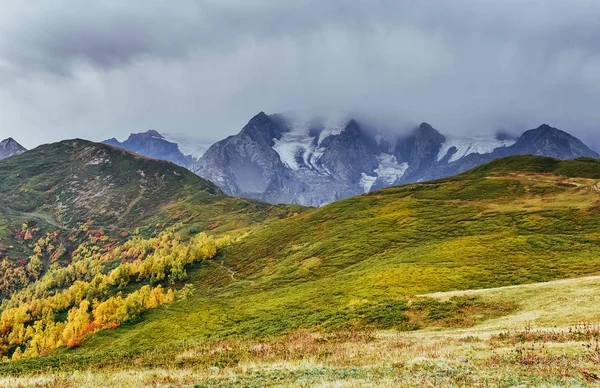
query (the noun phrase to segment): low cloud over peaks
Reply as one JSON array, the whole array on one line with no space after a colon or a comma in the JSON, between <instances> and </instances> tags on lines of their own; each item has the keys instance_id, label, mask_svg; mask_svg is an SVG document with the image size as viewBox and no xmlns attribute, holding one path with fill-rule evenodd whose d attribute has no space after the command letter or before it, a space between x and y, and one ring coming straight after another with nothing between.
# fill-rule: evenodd
<instances>
[{"instance_id":1,"label":"low cloud over peaks","mask_svg":"<svg viewBox=\"0 0 600 388\"><path fill-rule=\"evenodd\" d=\"M154 128L163 131L216 140L238 131L252 115L261 110L271 113L294 110L329 109L360 112L403 123L426 121L448 134L492 133L500 129L520 132L546 122L588 140L594 140L599 120L596 113L600 94L600 33L597 27L600 17L600 4L596 1L429 1L350 1L333 0L284 2L280 1L187 1L154 4L142 1L82 3L77 1L39 1L34 8L25 4L5 5L0 20L0 112L3 122L0 137L14 136L28 147L73 136L96 140Z\"/></svg>"}]
</instances>

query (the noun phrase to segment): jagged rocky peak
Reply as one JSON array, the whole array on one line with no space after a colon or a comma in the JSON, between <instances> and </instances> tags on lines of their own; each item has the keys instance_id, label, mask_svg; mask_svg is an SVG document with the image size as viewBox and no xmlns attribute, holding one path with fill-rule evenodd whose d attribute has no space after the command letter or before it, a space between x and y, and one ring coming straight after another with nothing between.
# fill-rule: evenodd
<instances>
[{"instance_id":1,"label":"jagged rocky peak","mask_svg":"<svg viewBox=\"0 0 600 388\"><path fill-rule=\"evenodd\" d=\"M445 136L443 135L436 129L429 124L423 121L415 131L415 137L428 141L438 142L442 142L445 140Z\"/></svg>"},{"instance_id":2,"label":"jagged rocky peak","mask_svg":"<svg viewBox=\"0 0 600 388\"><path fill-rule=\"evenodd\" d=\"M345 127L343 132L348 133L355 135L361 135L361 128L357 121L354 119L350 119Z\"/></svg>"},{"instance_id":3,"label":"jagged rocky peak","mask_svg":"<svg viewBox=\"0 0 600 388\"><path fill-rule=\"evenodd\" d=\"M243 136L247 136L253 140L256 141L264 142L270 146L274 146L274 139L280 139L282 135L286 130L283 117L276 115L270 116L261 111L250 120L243 128L239 134Z\"/></svg>"},{"instance_id":4,"label":"jagged rocky peak","mask_svg":"<svg viewBox=\"0 0 600 388\"><path fill-rule=\"evenodd\" d=\"M161 135L158 131L152 129L144 132L135 133L131 133L125 141L121 142L114 137L106 140L103 143L116 146L127 149L127 147L123 147L124 144L137 143L145 142L150 141L154 139L159 140L164 140L166 141L165 137Z\"/></svg>"},{"instance_id":5,"label":"jagged rocky peak","mask_svg":"<svg viewBox=\"0 0 600 388\"><path fill-rule=\"evenodd\" d=\"M134 133L130 134L127 140L126 141L138 141L162 140L166 142L167 142L166 138L157 131L153 129L144 132Z\"/></svg>"},{"instance_id":6,"label":"jagged rocky peak","mask_svg":"<svg viewBox=\"0 0 600 388\"><path fill-rule=\"evenodd\" d=\"M0 147L4 148L5 149L24 149L24 147L23 147L11 137L8 138L1 141L0 142Z\"/></svg>"},{"instance_id":7,"label":"jagged rocky peak","mask_svg":"<svg viewBox=\"0 0 600 388\"><path fill-rule=\"evenodd\" d=\"M433 159L437 154L442 144L446 141L446 137L440 133L437 129L433 128L430 124L423 122L419 127L415 134L415 152L419 153L418 157L425 157Z\"/></svg>"},{"instance_id":8,"label":"jagged rocky peak","mask_svg":"<svg viewBox=\"0 0 600 388\"><path fill-rule=\"evenodd\" d=\"M152 129L148 130L148 131L136 134L132 134L131 133L130 138L136 136L147 138L164 139L166 138L157 131Z\"/></svg>"},{"instance_id":9,"label":"jagged rocky peak","mask_svg":"<svg viewBox=\"0 0 600 388\"><path fill-rule=\"evenodd\" d=\"M325 149L319 161L321 166L336 179L353 184L358 184L363 174L372 174L378 165L378 159L379 149L375 139L362 131L360 126L356 120L351 119L339 135L331 135Z\"/></svg>"},{"instance_id":10,"label":"jagged rocky peak","mask_svg":"<svg viewBox=\"0 0 600 388\"><path fill-rule=\"evenodd\" d=\"M184 167L189 167L194 161L193 157L183 154L176 143L168 141L165 137L155 130L149 130L145 132L133 133L123 142L119 142L116 138L106 139L103 143L122 148L139 154L151 158L170 161Z\"/></svg>"},{"instance_id":11,"label":"jagged rocky peak","mask_svg":"<svg viewBox=\"0 0 600 388\"><path fill-rule=\"evenodd\" d=\"M550 138L559 139L576 139L568 133L553 127L547 124L543 124L538 127L534 129L531 129L523 133L521 137L521 141L536 141L542 139L552 139Z\"/></svg>"},{"instance_id":12,"label":"jagged rocky peak","mask_svg":"<svg viewBox=\"0 0 600 388\"><path fill-rule=\"evenodd\" d=\"M0 159L3 159L24 153L27 150L17 142L11 137L0 141Z\"/></svg>"},{"instance_id":13,"label":"jagged rocky peak","mask_svg":"<svg viewBox=\"0 0 600 388\"><path fill-rule=\"evenodd\" d=\"M446 141L446 137L428 123L423 122L407 137L402 137L398 138L395 149L395 155L397 159L410 165L409 172L419 169L425 163L429 163L437 157L441 148L443 143Z\"/></svg>"},{"instance_id":14,"label":"jagged rocky peak","mask_svg":"<svg viewBox=\"0 0 600 388\"><path fill-rule=\"evenodd\" d=\"M284 171L284 166L273 147L276 145L275 141L281 138L281 125L262 111L249 121L237 135L231 136L212 145L200 159L191 166L191 170L200 176L214 182L229 194L239 196L261 199L265 193L281 190Z\"/></svg>"}]
</instances>

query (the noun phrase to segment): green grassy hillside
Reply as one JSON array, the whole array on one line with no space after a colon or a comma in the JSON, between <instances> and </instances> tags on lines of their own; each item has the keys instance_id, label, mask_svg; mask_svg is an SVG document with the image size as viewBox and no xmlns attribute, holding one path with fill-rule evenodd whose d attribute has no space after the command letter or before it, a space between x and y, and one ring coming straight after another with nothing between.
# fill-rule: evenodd
<instances>
[{"instance_id":1,"label":"green grassy hillside","mask_svg":"<svg viewBox=\"0 0 600 388\"><path fill-rule=\"evenodd\" d=\"M70 363L95 364L126 363L142 357L145 366L174 365L179 350L191 344L230 338L260 338L291 333L299 329L323 332L378 329L408 331L434 327L468 327L519 311L521 307L517 301L498 299L488 300L473 296L441 300L418 295L443 291L478 289L539 282L597 274L600 268L600 190L596 179L598 162L588 159L562 162L547 158L514 157L495 162L451 179L390 188L304 212L285 219L270 222L220 250L215 257L188 266L186 281L194 291L184 299L143 313L139 320L124 323L116 329L99 331L86 337L79 348L58 350L46 358L5 365L8 370ZM223 363L236 363L236 354L227 354Z\"/></svg>"},{"instance_id":2,"label":"green grassy hillside","mask_svg":"<svg viewBox=\"0 0 600 388\"><path fill-rule=\"evenodd\" d=\"M203 230L218 235L226 232L238 235L261 224L268 218L285 216L291 211L301 211L299 207L272 206L255 201L228 197L213 184L172 163L150 159L107 145L76 139L41 146L24 154L0 161L0 261L4 275L0 282L0 296L6 298L14 291L27 286L39 278L52 265L68 266L82 243L91 244L95 250L108 250L113 246L124 242L132 235L150 237L175 224L179 225L180 233L187 238Z\"/></svg>"},{"instance_id":3,"label":"green grassy hillside","mask_svg":"<svg viewBox=\"0 0 600 388\"><path fill-rule=\"evenodd\" d=\"M462 174L450 179L457 179L474 178L495 173L510 172L520 171L521 172L544 173L583 178L600 179L600 161L595 159L587 158L581 158L574 160L560 160L552 158L527 155L518 155L510 157L496 160L484 165L482 165Z\"/></svg>"},{"instance_id":4,"label":"green grassy hillside","mask_svg":"<svg viewBox=\"0 0 600 388\"><path fill-rule=\"evenodd\" d=\"M186 170L170 163L148 159L129 153L123 150L82 140L71 140L39 147L27 153L0 162L0 195L7 211L29 214L40 213L42 219L50 220L62 227L70 227L86 221L116 226L133 225L154 213L158 208L182 195L184 190L202 192L207 198L224 196L220 190L210 182L198 178Z\"/></svg>"}]
</instances>

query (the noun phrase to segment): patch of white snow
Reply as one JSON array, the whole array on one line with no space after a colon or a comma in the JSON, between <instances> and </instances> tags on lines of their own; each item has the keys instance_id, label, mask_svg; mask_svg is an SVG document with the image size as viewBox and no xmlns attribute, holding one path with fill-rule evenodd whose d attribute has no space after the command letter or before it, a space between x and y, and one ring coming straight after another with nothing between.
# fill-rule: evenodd
<instances>
[{"instance_id":1,"label":"patch of white snow","mask_svg":"<svg viewBox=\"0 0 600 388\"><path fill-rule=\"evenodd\" d=\"M360 182L359 182L365 193L369 192L376 181L377 180L377 176L370 176L362 172L362 176Z\"/></svg>"},{"instance_id":2,"label":"patch of white snow","mask_svg":"<svg viewBox=\"0 0 600 388\"><path fill-rule=\"evenodd\" d=\"M448 153L453 146L458 150L450 157L449 162L453 162L465 157L473 153L484 154L492 153L496 148L507 147L512 145L517 141L513 140L499 140L492 138L448 138L442 145L437 157L437 161L441 161Z\"/></svg>"},{"instance_id":3,"label":"patch of white snow","mask_svg":"<svg viewBox=\"0 0 600 388\"><path fill-rule=\"evenodd\" d=\"M389 185L393 184L404 175L409 166L407 163L399 163L394 155L386 154L382 154L378 157L379 161L379 166L375 171L380 179L386 184Z\"/></svg>"},{"instance_id":4,"label":"patch of white snow","mask_svg":"<svg viewBox=\"0 0 600 388\"><path fill-rule=\"evenodd\" d=\"M311 146L313 142L313 138L309 136L309 131L310 129L307 123L303 122L297 122L292 124L292 130L283 134L282 135L281 139L274 139L274 144L273 148L279 155L282 162L290 168L296 170L300 168L296 160L296 155L302 154L306 164L307 151L311 151Z\"/></svg>"},{"instance_id":5,"label":"patch of white snow","mask_svg":"<svg viewBox=\"0 0 600 388\"><path fill-rule=\"evenodd\" d=\"M330 136L335 135L339 135L344 130L348 123L348 118L345 116L333 116L326 119L323 123L323 127L324 127L319 136L318 142L319 146L324 140Z\"/></svg>"},{"instance_id":6,"label":"patch of white snow","mask_svg":"<svg viewBox=\"0 0 600 388\"><path fill-rule=\"evenodd\" d=\"M371 176L363 173L359 183L365 192L369 192L376 181L378 180L382 181L385 185L391 185L393 184L404 175L409 166L407 163L398 163L398 162L395 156L388 154L382 154L378 157L379 163L378 167L374 170L376 176Z\"/></svg>"}]
</instances>

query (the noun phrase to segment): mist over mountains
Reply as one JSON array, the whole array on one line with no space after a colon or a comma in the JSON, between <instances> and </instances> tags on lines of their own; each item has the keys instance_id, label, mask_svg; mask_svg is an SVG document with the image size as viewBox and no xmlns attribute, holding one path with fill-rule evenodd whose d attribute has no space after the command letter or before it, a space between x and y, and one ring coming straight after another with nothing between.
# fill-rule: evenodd
<instances>
[{"instance_id":1,"label":"mist over mountains","mask_svg":"<svg viewBox=\"0 0 600 388\"><path fill-rule=\"evenodd\" d=\"M231 195L254 198L274 203L280 202L316 206L385 187L428 180L453 175L498 158L521 154L548 156L560 159L573 159L581 157L599 157L599 155L576 138L563 131L546 125L527 131L517 139L504 135L494 137L462 138L446 136L425 122L406 135L392 135L364 129L366 126L353 119L294 122L281 115L267 115L261 112L249 121L239 134L215 143L192 168L195 173L214 182Z\"/></svg>"}]
</instances>

